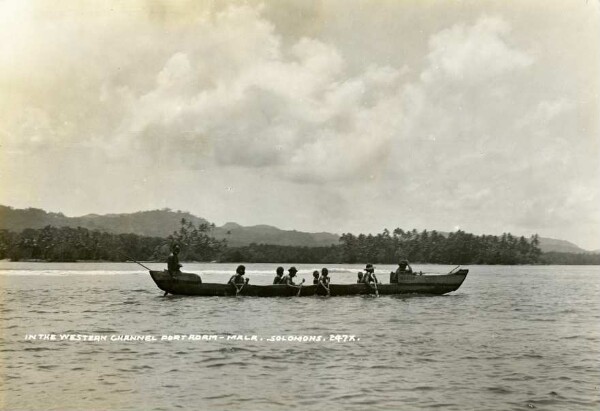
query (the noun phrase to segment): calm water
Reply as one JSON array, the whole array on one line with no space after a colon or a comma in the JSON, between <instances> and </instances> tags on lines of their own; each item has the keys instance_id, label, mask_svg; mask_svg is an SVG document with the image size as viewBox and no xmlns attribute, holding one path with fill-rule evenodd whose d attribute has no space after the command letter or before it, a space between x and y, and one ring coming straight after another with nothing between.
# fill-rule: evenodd
<instances>
[{"instance_id":1,"label":"calm water","mask_svg":"<svg viewBox=\"0 0 600 411\"><path fill-rule=\"evenodd\" d=\"M163 297L146 272L132 264L78 264L12 263L0 261L0 406L5 409L93 409L148 410L177 409L238 410L283 410L293 408L312 410L525 410L598 410L600 406L600 267L534 267L474 266L461 289L446 296L299 298L233 298ZM212 335L223 337L216 341L96 342L25 340L26 334L60 334L64 333L106 335ZM205 282L226 281L236 265L186 264L185 271L201 273ZM326 336L333 334L355 335L358 341L336 342L268 342L270 336ZM276 265L246 265L252 284L269 283ZM336 266L332 271L333 282L353 283L359 266ZM256 336L264 341L226 341L226 335ZM416 265L417 270L446 273L451 267ZM309 280L313 266L300 266L300 277ZM391 266L377 267L381 279L387 279Z\"/></svg>"}]
</instances>

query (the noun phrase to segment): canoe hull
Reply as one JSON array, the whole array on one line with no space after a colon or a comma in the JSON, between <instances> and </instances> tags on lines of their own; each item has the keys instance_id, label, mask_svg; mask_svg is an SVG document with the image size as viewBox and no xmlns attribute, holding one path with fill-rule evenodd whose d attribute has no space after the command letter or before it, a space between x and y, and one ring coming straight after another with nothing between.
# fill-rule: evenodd
<instances>
[{"instance_id":1,"label":"canoe hull","mask_svg":"<svg viewBox=\"0 0 600 411\"><path fill-rule=\"evenodd\" d=\"M377 284L377 290L380 295L421 294L433 294L437 295L444 294L457 290L466 278L469 270L463 269L452 274L440 275L400 275L396 284ZM183 273L173 277L166 271L150 271L150 275L158 287L165 292L176 295L205 296L236 296L236 290L234 285L213 283L202 283L199 276L195 274ZM300 291L296 288L285 285L261 285L245 284L238 294L243 296L264 297L279 297L327 295L327 291L321 285L303 285ZM375 294L375 287L365 284L330 284L330 296L342 296Z\"/></svg>"}]
</instances>

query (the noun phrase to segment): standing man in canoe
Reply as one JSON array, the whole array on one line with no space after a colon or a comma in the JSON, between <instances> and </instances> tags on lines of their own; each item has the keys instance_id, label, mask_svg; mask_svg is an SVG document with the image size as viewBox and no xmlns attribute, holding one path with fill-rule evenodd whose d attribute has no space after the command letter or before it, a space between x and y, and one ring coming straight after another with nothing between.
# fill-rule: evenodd
<instances>
[{"instance_id":1,"label":"standing man in canoe","mask_svg":"<svg viewBox=\"0 0 600 411\"><path fill-rule=\"evenodd\" d=\"M273 284L280 284L283 276L284 270L284 268L282 267L278 267L276 270L276 276L274 277Z\"/></svg>"},{"instance_id":2,"label":"standing man in canoe","mask_svg":"<svg viewBox=\"0 0 600 411\"><path fill-rule=\"evenodd\" d=\"M178 255L180 251L180 246L177 244L175 244L172 249L172 251L169 255L167 261L167 266L168 271L172 277L175 277L176 275L181 273L180 268L183 266L179 262Z\"/></svg>"}]
</instances>

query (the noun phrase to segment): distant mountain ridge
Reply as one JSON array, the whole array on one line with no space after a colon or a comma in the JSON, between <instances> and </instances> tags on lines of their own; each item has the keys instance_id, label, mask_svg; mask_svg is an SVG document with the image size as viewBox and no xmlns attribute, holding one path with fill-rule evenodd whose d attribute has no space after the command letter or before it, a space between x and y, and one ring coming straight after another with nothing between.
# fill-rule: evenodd
<instances>
[{"instance_id":1,"label":"distant mountain ridge","mask_svg":"<svg viewBox=\"0 0 600 411\"><path fill-rule=\"evenodd\" d=\"M207 222L206 220L195 216L187 212L175 211L168 209L144 211L124 214L108 214L104 215L90 214L78 217L67 217L61 213L47 212L43 210L34 208L20 209L0 205L0 228L18 232L28 228L38 229L50 225L58 227L64 226L69 227L81 227L93 230L106 231L112 233L131 233L139 235L158 237L165 237L180 227L180 222L182 218L197 224Z\"/></svg>"},{"instance_id":2,"label":"distant mountain ridge","mask_svg":"<svg viewBox=\"0 0 600 411\"><path fill-rule=\"evenodd\" d=\"M37 208L19 209L0 205L0 228L18 232L28 228L38 229L50 225L54 226L81 227L113 233L130 233L147 236L158 237L165 237L179 229L181 220L185 219L197 225L208 221L188 212L174 211L167 208L158 210L143 211L132 213L97 215L91 214L78 217L68 217L61 213L47 212ZM226 239L231 247L245 246L252 243L263 244L273 244L287 246L302 246L311 247L328 246L338 244L339 235L325 232L313 233L290 230L284 230L267 225L243 226L233 222L229 222L220 227L215 227L211 235L218 239ZM544 252L589 253L598 253L584 250L569 241L540 237L540 249Z\"/></svg>"},{"instance_id":3,"label":"distant mountain ridge","mask_svg":"<svg viewBox=\"0 0 600 411\"><path fill-rule=\"evenodd\" d=\"M68 217L61 213L47 212L37 208L19 209L0 205L0 228L18 232L28 228L38 229L50 225L58 227L81 227L93 230L106 231L112 233L130 233L147 236L158 237L165 237L179 229L182 218L197 225L208 221L187 212L175 211L168 209L144 211L132 213L97 215L93 214L77 217ZM312 247L333 245L338 243L339 236L331 233L310 233L291 230L283 230L269 225L243 226L231 222L213 229L211 235L218 239L226 239L229 245L233 247L248 245L252 243L274 244L288 246L303 246Z\"/></svg>"},{"instance_id":4,"label":"distant mountain ridge","mask_svg":"<svg viewBox=\"0 0 600 411\"><path fill-rule=\"evenodd\" d=\"M576 253L587 253L594 254L598 253L598 250L594 251L589 251L583 249L571 242L564 240L540 237L540 242L539 247L542 252L553 252Z\"/></svg>"},{"instance_id":5,"label":"distant mountain ridge","mask_svg":"<svg viewBox=\"0 0 600 411\"><path fill-rule=\"evenodd\" d=\"M339 235L325 232L315 233L301 232L294 230L282 230L276 227L264 225L249 226L245 227L235 223L230 222L213 230L212 235L218 239L226 239L229 245L233 247L248 245L252 243L263 244L273 244L285 246L305 246L309 247L328 246L338 244L339 240Z\"/></svg>"}]
</instances>

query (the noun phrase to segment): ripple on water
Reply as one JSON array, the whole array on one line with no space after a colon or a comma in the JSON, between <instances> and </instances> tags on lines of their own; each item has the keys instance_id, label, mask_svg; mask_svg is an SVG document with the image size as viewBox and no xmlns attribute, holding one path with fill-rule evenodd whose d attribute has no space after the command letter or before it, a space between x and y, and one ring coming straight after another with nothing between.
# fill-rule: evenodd
<instances>
[{"instance_id":1,"label":"ripple on water","mask_svg":"<svg viewBox=\"0 0 600 411\"><path fill-rule=\"evenodd\" d=\"M103 276L101 283L93 276L72 284L68 276L12 277L0 290L3 333L0 356L6 370L3 389L11 409L41 409L52 400L56 410L71 404L81 404L81 398L89 393L84 405L114 404L115 408L136 409L145 404L148 409L198 408L228 410L336 409L381 411L395 409L490 410L527 409L527 405L542 409L598 410L600 347L597 327L600 309L600 289L597 268L572 268L581 277L561 275L551 267L496 267L476 267L459 292L446 297L376 298L372 297L252 299L164 297L148 279L132 275ZM93 345L68 341L49 343L24 341L19 329L26 333L42 332L147 335L181 334L252 335L256 336L353 334L361 339L357 343L279 343L228 341L165 343L105 343ZM346 271L354 279L356 267L348 266ZM271 265L264 265L264 273L271 272ZM206 265L196 265L200 273Z\"/></svg>"},{"instance_id":2,"label":"ripple on water","mask_svg":"<svg viewBox=\"0 0 600 411\"><path fill-rule=\"evenodd\" d=\"M232 366L247 367L248 363L247 362L235 361L225 361L227 362L223 362L213 363L205 365L205 367L210 368L218 368Z\"/></svg>"},{"instance_id":3,"label":"ripple on water","mask_svg":"<svg viewBox=\"0 0 600 411\"><path fill-rule=\"evenodd\" d=\"M27 347L23 349L23 351L30 352L35 352L48 351L52 351L54 350L48 347Z\"/></svg>"},{"instance_id":4,"label":"ripple on water","mask_svg":"<svg viewBox=\"0 0 600 411\"><path fill-rule=\"evenodd\" d=\"M511 394L513 391L505 387L494 386L492 387L486 387L487 391L494 393L501 394Z\"/></svg>"},{"instance_id":5,"label":"ripple on water","mask_svg":"<svg viewBox=\"0 0 600 411\"><path fill-rule=\"evenodd\" d=\"M233 346L227 346L229 347L224 347L219 349L219 352L228 352L232 353L239 352L248 352L252 353L255 351L253 350L248 348Z\"/></svg>"},{"instance_id":6,"label":"ripple on water","mask_svg":"<svg viewBox=\"0 0 600 411\"><path fill-rule=\"evenodd\" d=\"M220 395L216 395L204 396L203 399L208 400L213 400L230 398L234 398L236 396L233 394L218 394Z\"/></svg>"},{"instance_id":7,"label":"ripple on water","mask_svg":"<svg viewBox=\"0 0 600 411\"><path fill-rule=\"evenodd\" d=\"M433 386L429 386L425 385L423 386L417 386L413 388L414 390L419 391L433 391L437 388Z\"/></svg>"}]
</instances>

